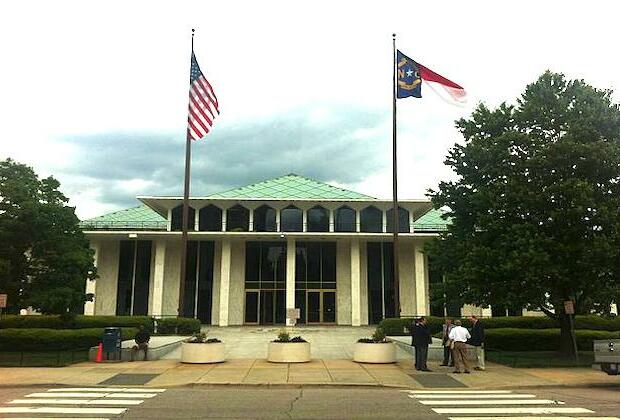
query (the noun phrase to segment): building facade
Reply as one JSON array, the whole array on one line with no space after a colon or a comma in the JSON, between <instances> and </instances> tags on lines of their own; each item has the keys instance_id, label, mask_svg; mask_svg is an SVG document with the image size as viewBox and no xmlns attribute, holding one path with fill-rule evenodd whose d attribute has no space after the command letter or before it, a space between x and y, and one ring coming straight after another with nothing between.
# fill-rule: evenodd
<instances>
[{"instance_id":1,"label":"building facade","mask_svg":"<svg viewBox=\"0 0 620 420\"><path fill-rule=\"evenodd\" d=\"M394 315L393 291L392 201L378 199L297 175L291 174L204 197L191 197L188 254L182 314L212 325L287 324L287 308L299 308L299 324L368 325ZM85 303L85 314L176 316L179 309L182 197L140 196L141 206L116 212L81 222L93 249L99 278L87 282L86 291L94 294L94 301ZM425 243L445 228L445 222L427 200L400 200L399 205L399 287L402 315L427 315L431 311L429 295L429 265L423 249Z\"/></svg>"}]
</instances>

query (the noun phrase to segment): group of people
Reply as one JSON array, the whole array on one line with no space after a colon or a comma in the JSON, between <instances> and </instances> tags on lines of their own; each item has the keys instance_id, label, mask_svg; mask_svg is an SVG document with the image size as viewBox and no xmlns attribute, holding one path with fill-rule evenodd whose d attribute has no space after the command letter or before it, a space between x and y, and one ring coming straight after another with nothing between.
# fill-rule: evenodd
<instances>
[{"instance_id":1,"label":"group of people","mask_svg":"<svg viewBox=\"0 0 620 420\"><path fill-rule=\"evenodd\" d=\"M443 362L440 366L448 366L455 367L454 373L470 373L469 364L467 360L467 345L475 347L477 362L475 369L481 371L485 370L484 353L484 328L478 317L471 315L469 319L472 325L471 332L462 325L460 320L453 321L451 318L446 318L442 327ZM415 366L416 370L420 371L431 372L427 365L428 353L428 348L432 341L432 336L428 326L428 320L424 317L416 318L410 328L412 339L412 345L415 349Z\"/></svg>"}]
</instances>

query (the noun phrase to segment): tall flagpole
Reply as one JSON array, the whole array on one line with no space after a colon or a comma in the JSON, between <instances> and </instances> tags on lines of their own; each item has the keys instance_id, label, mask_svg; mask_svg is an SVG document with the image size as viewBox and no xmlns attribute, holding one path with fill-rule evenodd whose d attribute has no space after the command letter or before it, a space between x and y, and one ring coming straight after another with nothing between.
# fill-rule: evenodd
<instances>
[{"instance_id":1,"label":"tall flagpole","mask_svg":"<svg viewBox=\"0 0 620 420\"><path fill-rule=\"evenodd\" d=\"M185 171L184 176L184 190L182 214L182 226L181 249L180 283L179 288L179 296L178 315L179 317L183 316L184 298L186 276L187 254L189 211L190 170L191 160L191 140L188 129L186 137ZM195 31L192 27L191 41L191 45L192 57L193 55L193 49L194 33Z\"/></svg>"},{"instance_id":2,"label":"tall flagpole","mask_svg":"<svg viewBox=\"0 0 620 420\"><path fill-rule=\"evenodd\" d=\"M393 37L393 87L393 159L392 163L393 169L393 255L394 300L395 317L399 318L401 314L400 300L399 295L399 251L398 241L399 225L399 212L397 190L397 101L396 97L397 83L396 43L395 45L396 35L394 32Z\"/></svg>"}]
</instances>

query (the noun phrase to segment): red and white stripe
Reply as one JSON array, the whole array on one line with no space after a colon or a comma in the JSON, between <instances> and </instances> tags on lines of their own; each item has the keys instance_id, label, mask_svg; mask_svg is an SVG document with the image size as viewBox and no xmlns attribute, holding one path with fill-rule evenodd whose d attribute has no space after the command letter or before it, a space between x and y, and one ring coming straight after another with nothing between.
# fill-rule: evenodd
<instances>
[{"instance_id":1,"label":"red and white stripe","mask_svg":"<svg viewBox=\"0 0 620 420\"><path fill-rule=\"evenodd\" d=\"M443 99L451 104L461 105L467 102L466 92L463 87L420 64L418 64L421 79L436 93ZM435 88L442 87L443 91Z\"/></svg>"},{"instance_id":2,"label":"red and white stripe","mask_svg":"<svg viewBox=\"0 0 620 420\"><path fill-rule=\"evenodd\" d=\"M190 85L189 98L188 131L188 135L191 140L198 140L205 136L210 130L213 125L213 121L219 113L219 107L217 99L212 87L203 74Z\"/></svg>"}]
</instances>

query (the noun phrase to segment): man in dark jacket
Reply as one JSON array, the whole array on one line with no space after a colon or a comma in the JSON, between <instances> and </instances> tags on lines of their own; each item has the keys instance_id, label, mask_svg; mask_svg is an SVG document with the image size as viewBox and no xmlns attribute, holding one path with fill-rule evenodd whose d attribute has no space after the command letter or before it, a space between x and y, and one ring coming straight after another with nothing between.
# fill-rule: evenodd
<instances>
[{"instance_id":1,"label":"man in dark jacket","mask_svg":"<svg viewBox=\"0 0 620 420\"><path fill-rule=\"evenodd\" d=\"M416 370L430 372L431 370L427 368L428 347L432 340L430 332L427 325L427 320L421 316L413 326L412 331L412 345L415 349L415 364Z\"/></svg>"},{"instance_id":2,"label":"man in dark jacket","mask_svg":"<svg viewBox=\"0 0 620 420\"><path fill-rule=\"evenodd\" d=\"M484 371L485 369L484 339L484 328L482 324L476 316L472 315L468 318L472 324L471 333L471 339L466 343L476 348L477 365L474 370Z\"/></svg>"}]
</instances>

